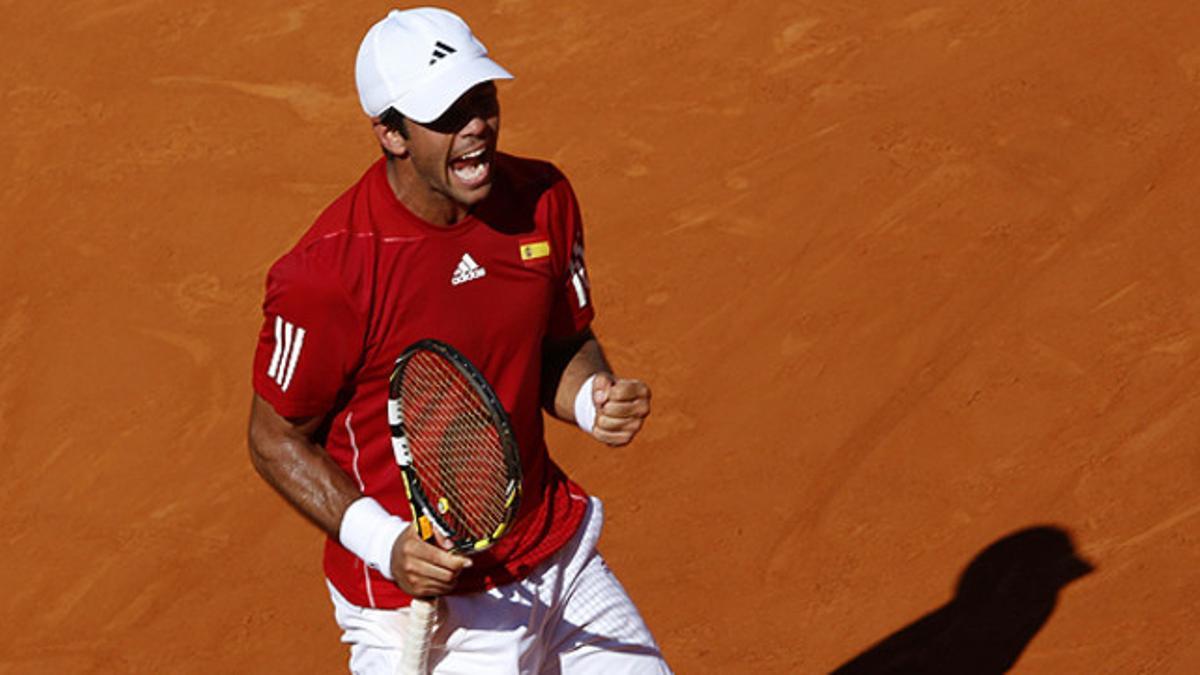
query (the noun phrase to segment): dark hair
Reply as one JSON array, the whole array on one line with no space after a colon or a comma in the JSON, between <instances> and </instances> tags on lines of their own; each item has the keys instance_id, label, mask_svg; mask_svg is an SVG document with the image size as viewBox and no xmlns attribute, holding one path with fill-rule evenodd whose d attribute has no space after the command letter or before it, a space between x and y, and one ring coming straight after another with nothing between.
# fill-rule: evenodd
<instances>
[{"instance_id":1,"label":"dark hair","mask_svg":"<svg viewBox=\"0 0 1200 675\"><path fill-rule=\"evenodd\" d=\"M395 107L390 107L380 115L380 122L390 131L395 131L401 134L403 138L408 139L409 137L406 125L406 118Z\"/></svg>"}]
</instances>

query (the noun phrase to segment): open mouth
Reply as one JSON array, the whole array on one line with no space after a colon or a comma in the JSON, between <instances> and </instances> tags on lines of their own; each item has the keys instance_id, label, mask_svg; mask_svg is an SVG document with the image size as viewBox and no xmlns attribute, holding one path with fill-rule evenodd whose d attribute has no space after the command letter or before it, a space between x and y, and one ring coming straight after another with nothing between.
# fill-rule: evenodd
<instances>
[{"instance_id":1,"label":"open mouth","mask_svg":"<svg viewBox=\"0 0 1200 675\"><path fill-rule=\"evenodd\" d=\"M449 164L451 172L457 180L467 187L476 187L485 183L489 176L491 161L491 154L485 146L458 156L452 159Z\"/></svg>"}]
</instances>

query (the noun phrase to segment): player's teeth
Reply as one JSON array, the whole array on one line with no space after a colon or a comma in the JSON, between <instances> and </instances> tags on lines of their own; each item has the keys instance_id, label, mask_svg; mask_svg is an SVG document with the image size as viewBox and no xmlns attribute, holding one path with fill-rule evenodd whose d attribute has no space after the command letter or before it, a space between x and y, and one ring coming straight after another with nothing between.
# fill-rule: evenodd
<instances>
[{"instance_id":1,"label":"player's teeth","mask_svg":"<svg viewBox=\"0 0 1200 675\"><path fill-rule=\"evenodd\" d=\"M455 175L465 182L472 182L480 178L486 170L486 165L479 163L461 167L456 167L454 170Z\"/></svg>"}]
</instances>

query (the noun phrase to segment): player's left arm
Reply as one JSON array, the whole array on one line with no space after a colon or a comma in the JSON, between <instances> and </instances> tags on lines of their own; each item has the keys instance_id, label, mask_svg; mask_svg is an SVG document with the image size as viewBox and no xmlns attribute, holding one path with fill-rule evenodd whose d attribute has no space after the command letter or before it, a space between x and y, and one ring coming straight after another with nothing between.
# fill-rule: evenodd
<instances>
[{"instance_id":1,"label":"player's left arm","mask_svg":"<svg viewBox=\"0 0 1200 675\"><path fill-rule=\"evenodd\" d=\"M543 194L538 213L549 225L550 232L562 234L551 238L558 242L551 248L555 253L555 268L560 276L551 308L547 336L543 344L542 397L544 408L558 419L577 424L596 439L611 446L621 446L630 443L643 426L650 411L651 388L642 381L615 376L590 325L595 314L585 262L583 228L578 201L564 176Z\"/></svg>"},{"instance_id":2,"label":"player's left arm","mask_svg":"<svg viewBox=\"0 0 1200 675\"><path fill-rule=\"evenodd\" d=\"M605 356L601 345L592 330L588 328L570 338L548 338L544 347L543 388L546 409L559 419L581 425L578 417L591 412L581 409L587 405L580 397L589 397L595 412L590 434L597 440L614 447L628 444L640 431L651 410L651 390L645 382L616 376Z\"/></svg>"}]
</instances>

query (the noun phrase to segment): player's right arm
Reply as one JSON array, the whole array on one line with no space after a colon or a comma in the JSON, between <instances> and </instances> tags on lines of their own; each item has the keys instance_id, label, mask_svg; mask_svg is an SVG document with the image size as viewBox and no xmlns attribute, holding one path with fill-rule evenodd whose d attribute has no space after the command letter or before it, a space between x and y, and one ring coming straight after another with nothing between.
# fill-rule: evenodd
<instances>
[{"instance_id":1,"label":"player's right arm","mask_svg":"<svg viewBox=\"0 0 1200 675\"><path fill-rule=\"evenodd\" d=\"M248 439L252 462L261 476L305 517L413 596L438 595L449 591L464 565L463 560L419 539L399 516L387 513L378 502L363 495L355 481L329 455L316 437L361 361L363 322L330 266L313 257L295 251L274 264L268 276L263 325L254 362L254 393L249 422Z\"/></svg>"},{"instance_id":2,"label":"player's right arm","mask_svg":"<svg viewBox=\"0 0 1200 675\"><path fill-rule=\"evenodd\" d=\"M322 420L318 417L291 419L281 417L261 395L255 394L251 409L248 438L252 463L260 475L289 503L333 538L338 540L347 508L363 497L352 479L312 439ZM391 576L409 594L417 596L441 595L451 591L459 573L470 560L449 553L423 541L408 527L396 538L391 551Z\"/></svg>"},{"instance_id":3,"label":"player's right arm","mask_svg":"<svg viewBox=\"0 0 1200 675\"><path fill-rule=\"evenodd\" d=\"M362 496L352 479L312 439L322 420L318 417L288 419L280 416L264 398L256 393L253 398L249 422L248 441L252 463L260 476L301 513L332 537L337 538L344 513L351 504Z\"/></svg>"}]
</instances>

